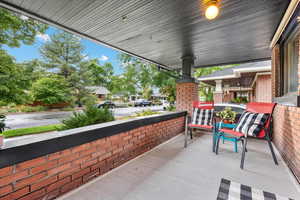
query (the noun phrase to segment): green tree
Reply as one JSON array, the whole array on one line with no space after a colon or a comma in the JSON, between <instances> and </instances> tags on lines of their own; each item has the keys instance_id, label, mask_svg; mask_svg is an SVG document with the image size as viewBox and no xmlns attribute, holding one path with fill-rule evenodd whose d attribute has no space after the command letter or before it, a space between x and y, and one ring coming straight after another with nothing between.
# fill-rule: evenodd
<instances>
[{"instance_id":1,"label":"green tree","mask_svg":"<svg viewBox=\"0 0 300 200\"><path fill-rule=\"evenodd\" d=\"M31 92L33 97L35 101L37 101L41 102L45 104L68 103L72 103L71 91L67 81L62 77L57 75L53 75L51 76L42 78L33 83Z\"/></svg>"},{"instance_id":2,"label":"green tree","mask_svg":"<svg viewBox=\"0 0 300 200\"><path fill-rule=\"evenodd\" d=\"M63 31L60 31L50 36L51 40L43 45L40 49L40 52L44 60L46 67L51 69L56 72L60 75L64 76L67 80L79 67L79 65L82 61L84 57L83 52L84 48L80 42L80 39L74 35Z\"/></svg>"},{"instance_id":3,"label":"green tree","mask_svg":"<svg viewBox=\"0 0 300 200\"><path fill-rule=\"evenodd\" d=\"M100 64L98 61L98 59L93 59L88 62L81 68L83 68L89 73L87 73L92 85L100 85L108 88L112 78L113 74L113 67L111 63L104 63L104 65L100 65Z\"/></svg>"},{"instance_id":4,"label":"green tree","mask_svg":"<svg viewBox=\"0 0 300 200\"><path fill-rule=\"evenodd\" d=\"M35 40L35 38L37 34L41 34L45 32L47 28L47 25L40 23L37 21L30 18L25 17L11 12L6 9L2 8L0 8L0 47L1 49L2 45L6 45L10 47L18 47L23 43L27 45L32 45Z\"/></svg>"},{"instance_id":5,"label":"green tree","mask_svg":"<svg viewBox=\"0 0 300 200\"><path fill-rule=\"evenodd\" d=\"M166 96L168 101L172 103L175 102L176 96L176 79L174 78L177 74L174 72L166 72L162 70L158 70L158 68L156 65L141 61L141 60L126 54L119 54L119 58L124 67L124 71L123 75L127 86L122 89L126 90L131 89L131 93L135 93L140 90L144 98L149 99L152 95L154 88L159 88L160 93Z\"/></svg>"},{"instance_id":6,"label":"green tree","mask_svg":"<svg viewBox=\"0 0 300 200\"><path fill-rule=\"evenodd\" d=\"M24 70L22 66L17 64L16 63L13 57L7 54L6 51L0 49L0 101L7 103L14 103L19 104L24 103L29 100L27 95L25 91L25 87L26 89L28 85L28 81L26 78L24 74Z\"/></svg>"}]
</instances>

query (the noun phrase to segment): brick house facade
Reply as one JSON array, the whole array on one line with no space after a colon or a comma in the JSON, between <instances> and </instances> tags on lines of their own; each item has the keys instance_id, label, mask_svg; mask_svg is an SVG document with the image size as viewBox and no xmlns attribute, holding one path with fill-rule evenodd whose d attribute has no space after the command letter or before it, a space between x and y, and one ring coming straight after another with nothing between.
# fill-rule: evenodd
<instances>
[{"instance_id":1,"label":"brick house facade","mask_svg":"<svg viewBox=\"0 0 300 200\"><path fill-rule=\"evenodd\" d=\"M279 40L272 46L272 78L271 82L272 88L272 97L273 101L278 103L275 109L273 117L273 141L285 161L300 183L300 109L299 105L300 85L300 47L299 49L300 34L298 22L299 10L299 6L294 10L296 10L290 20L285 22L287 25ZM292 35L297 35L294 38L293 48L292 52L287 52ZM296 84L296 90L290 91L288 90L290 84ZM295 58L293 63L289 62L291 54ZM294 67L293 74L289 73L291 67ZM295 79L291 76L296 76L296 79Z\"/></svg>"}]
</instances>

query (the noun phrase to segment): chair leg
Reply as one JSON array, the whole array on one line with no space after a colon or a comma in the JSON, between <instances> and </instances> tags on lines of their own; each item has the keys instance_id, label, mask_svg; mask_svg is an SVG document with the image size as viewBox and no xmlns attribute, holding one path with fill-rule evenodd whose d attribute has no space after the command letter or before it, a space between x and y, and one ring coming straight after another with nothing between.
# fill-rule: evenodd
<instances>
[{"instance_id":1,"label":"chair leg","mask_svg":"<svg viewBox=\"0 0 300 200\"><path fill-rule=\"evenodd\" d=\"M217 156L218 154L219 147L220 137L222 136L218 135L217 138L215 152Z\"/></svg>"},{"instance_id":2,"label":"chair leg","mask_svg":"<svg viewBox=\"0 0 300 200\"><path fill-rule=\"evenodd\" d=\"M237 154L238 150L238 143L237 139L234 139L235 147L235 151Z\"/></svg>"},{"instance_id":3,"label":"chair leg","mask_svg":"<svg viewBox=\"0 0 300 200\"><path fill-rule=\"evenodd\" d=\"M192 128L190 128L190 139L193 139L192 130Z\"/></svg>"},{"instance_id":4,"label":"chair leg","mask_svg":"<svg viewBox=\"0 0 300 200\"><path fill-rule=\"evenodd\" d=\"M247 142L247 138L242 139L243 143L242 141L243 145L243 148L241 161L240 166L241 169L244 169L244 165L246 150Z\"/></svg>"},{"instance_id":5,"label":"chair leg","mask_svg":"<svg viewBox=\"0 0 300 200\"><path fill-rule=\"evenodd\" d=\"M245 140L241 139L242 149L244 146L244 141ZM245 152L248 152L247 148L245 148Z\"/></svg>"},{"instance_id":6,"label":"chair leg","mask_svg":"<svg viewBox=\"0 0 300 200\"><path fill-rule=\"evenodd\" d=\"M184 148L188 147L187 146L188 134L188 129L189 129L187 125L187 122L186 125L184 135Z\"/></svg>"},{"instance_id":7,"label":"chair leg","mask_svg":"<svg viewBox=\"0 0 300 200\"><path fill-rule=\"evenodd\" d=\"M212 141L213 139L212 151L215 152L216 142L216 134L217 133L213 132Z\"/></svg>"},{"instance_id":8,"label":"chair leg","mask_svg":"<svg viewBox=\"0 0 300 200\"><path fill-rule=\"evenodd\" d=\"M267 138L268 144L271 151L272 156L275 164L278 165L278 162L275 154L274 151L272 144L269 138Z\"/></svg>"}]
</instances>

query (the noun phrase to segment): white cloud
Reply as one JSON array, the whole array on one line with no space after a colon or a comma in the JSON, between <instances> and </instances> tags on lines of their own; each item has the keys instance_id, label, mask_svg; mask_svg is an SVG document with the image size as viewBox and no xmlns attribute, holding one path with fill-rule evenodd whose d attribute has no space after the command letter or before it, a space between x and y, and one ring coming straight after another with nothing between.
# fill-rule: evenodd
<instances>
[{"instance_id":1,"label":"white cloud","mask_svg":"<svg viewBox=\"0 0 300 200\"><path fill-rule=\"evenodd\" d=\"M28 16L22 15L19 17L23 20L28 20L30 18L26 17Z\"/></svg>"},{"instance_id":2,"label":"white cloud","mask_svg":"<svg viewBox=\"0 0 300 200\"><path fill-rule=\"evenodd\" d=\"M40 40L44 42L46 42L50 41L50 36L47 34L42 34L40 33L35 36Z\"/></svg>"},{"instance_id":3,"label":"white cloud","mask_svg":"<svg viewBox=\"0 0 300 200\"><path fill-rule=\"evenodd\" d=\"M83 61L84 60L89 60L90 59L88 55L84 55Z\"/></svg>"},{"instance_id":4,"label":"white cloud","mask_svg":"<svg viewBox=\"0 0 300 200\"><path fill-rule=\"evenodd\" d=\"M76 35L75 34L75 38L77 38L80 42L82 38Z\"/></svg>"},{"instance_id":5,"label":"white cloud","mask_svg":"<svg viewBox=\"0 0 300 200\"><path fill-rule=\"evenodd\" d=\"M106 61L110 58L104 55L100 55L102 56L98 59L101 61Z\"/></svg>"}]
</instances>

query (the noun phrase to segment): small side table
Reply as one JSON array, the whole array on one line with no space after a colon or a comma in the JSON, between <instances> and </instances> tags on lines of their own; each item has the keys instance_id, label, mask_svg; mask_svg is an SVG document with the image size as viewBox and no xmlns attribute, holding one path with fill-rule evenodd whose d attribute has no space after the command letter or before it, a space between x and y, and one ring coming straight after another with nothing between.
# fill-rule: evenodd
<instances>
[{"instance_id":1,"label":"small side table","mask_svg":"<svg viewBox=\"0 0 300 200\"><path fill-rule=\"evenodd\" d=\"M215 146L218 134L219 135L221 135L221 139L223 140L223 144L225 140L229 141L234 142L234 150L237 154L238 150L238 139L222 132L219 132L219 129L224 128L232 129L236 127L236 124L228 124L223 122L220 122L216 123L215 131L216 130L214 133L213 140L214 138L214 146Z\"/></svg>"}]
</instances>

